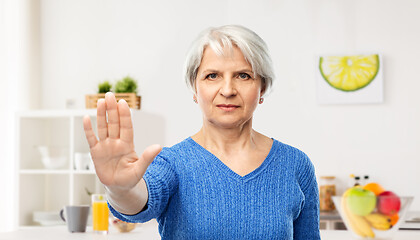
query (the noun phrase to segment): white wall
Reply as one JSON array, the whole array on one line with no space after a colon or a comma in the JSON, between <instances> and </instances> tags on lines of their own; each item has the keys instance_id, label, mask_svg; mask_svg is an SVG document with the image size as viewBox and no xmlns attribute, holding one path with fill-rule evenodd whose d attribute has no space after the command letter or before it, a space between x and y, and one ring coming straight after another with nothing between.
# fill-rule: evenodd
<instances>
[{"instance_id":1,"label":"white wall","mask_svg":"<svg viewBox=\"0 0 420 240\"><path fill-rule=\"evenodd\" d=\"M40 108L41 99L40 94L40 54L39 4L39 0L0 0L0 85L3 90L0 96L0 130L1 134L0 143L0 151L1 155L0 160L1 165L0 170L0 181L2 184L2 194L1 198L0 211L5 217L0 218L0 232L13 230L17 223L17 217L15 216L17 205L15 201L17 192L16 170L16 166L14 153L15 133L15 112L29 109Z\"/></svg>"},{"instance_id":2,"label":"white wall","mask_svg":"<svg viewBox=\"0 0 420 240\"><path fill-rule=\"evenodd\" d=\"M253 1L249 0L209 1L113 1L109 0L71 1L43 0L41 5L42 61L42 103L44 108L64 108L66 99L75 99L77 107L84 108L84 95L95 92L97 83L107 79L112 81L128 74L139 80L144 110L160 114L166 118L167 145L172 145L197 131L201 123L201 115L182 79L182 66L187 49L191 41L203 28L228 24L242 24L252 29L265 39L271 50L278 82L273 92L259 108L255 116L255 128L270 136L304 150L312 159L318 175L337 175L344 187L350 173L370 174L371 178L401 195L414 195L416 198L412 210L420 210L420 166L419 162L420 148L420 94L416 94L420 85L417 74L420 53L419 0L359 0ZM377 52L383 55L384 67L384 104L333 105L320 105L316 103L315 57L320 54L348 54Z\"/></svg>"}]
</instances>

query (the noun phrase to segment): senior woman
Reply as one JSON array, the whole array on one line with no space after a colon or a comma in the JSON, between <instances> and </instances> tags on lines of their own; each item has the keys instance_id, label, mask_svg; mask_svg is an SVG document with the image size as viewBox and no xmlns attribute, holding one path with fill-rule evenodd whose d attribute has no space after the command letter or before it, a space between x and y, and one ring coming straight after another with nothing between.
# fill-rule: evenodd
<instances>
[{"instance_id":1,"label":"senior woman","mask_svg":"<svg viewBox=\"0 0 420 240\"><path fill-rule=\"evenodd\" d=\"M319 224L318 191L313 165L305 154L299 150L255 131L252 127L253 114L258 105L263 103L263 96L270 88L274 77L270 57L265 43L257 34L241 26L230 25L204 30L193 43L185 64L185 79L193 92L193 99L203 111L203 122L200 131L171 147L150 146L139 157L134 149L132 123L128 106L124 100L116 101L113 93L107 93L104 99L98 101L97 114L98 140L93 132L89 117L84 118L84 128L98 177L105 187L111 212L120 219L131 222L144 222L157 218L161 239L319 239Z\"/></svg>"}]
</instances>

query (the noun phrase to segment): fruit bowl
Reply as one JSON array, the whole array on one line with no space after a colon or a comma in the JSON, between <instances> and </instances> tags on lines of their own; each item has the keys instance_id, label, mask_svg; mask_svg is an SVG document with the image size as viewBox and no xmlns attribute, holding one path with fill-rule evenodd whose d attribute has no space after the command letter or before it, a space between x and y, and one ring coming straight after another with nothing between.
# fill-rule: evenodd
<instances>
[{"instance_id":1,"label":"fruit bowl","mask_svg":"<svg viewBox=\"0 0 420 240\"><path fill-rule=\"evenodd\" d=\"M346 193L342 196L334 196L333 201L347 229L351 232L353 236L359 239L391 239L405 218L409 208L413 200L413 197L385 196L366 196L354 194L350 196Z\"/></svg>"}]
</instances>

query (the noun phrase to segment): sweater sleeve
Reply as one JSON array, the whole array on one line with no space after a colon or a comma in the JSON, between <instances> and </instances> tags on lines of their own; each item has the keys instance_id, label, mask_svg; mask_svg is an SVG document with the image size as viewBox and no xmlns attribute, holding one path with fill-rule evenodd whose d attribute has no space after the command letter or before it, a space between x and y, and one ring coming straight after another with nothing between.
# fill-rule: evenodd
<instances>
[{"instance_id":1,"label":"sweater sleeve","mask_svg":"<svg viewBox=\"0 0 420 240\"><path fill-rule=\"evenodd\" d=\"M134 215L129 215L123 214L117 211L109 204L108 205L113 215L121 220L129 222L145 222L158 217L164 212L171 197L177 188L178 184L178 179L175 171L170 163L168 162L167 157L163 154L159 154L148 168L143 178L146 183L148 191L148 201L146 207L140 212Z\"/></svg>"},{"instance_id":2,"label":"sweater sleeve","mask_svg":"<svg viewBox=\"0 0 420 240\"><path fill-rule=\"evenodd\" d=\"M298 170L300 174L298 178L299 183L302 191L304 195L304 201L299 216L295 219L294 224L294 240L303 240L308 239L315 240L320 239L319 224L319 206L318 187L316 179L314 167L309 158L305 155L303 163Z\"/></svg>"}]
</instances>

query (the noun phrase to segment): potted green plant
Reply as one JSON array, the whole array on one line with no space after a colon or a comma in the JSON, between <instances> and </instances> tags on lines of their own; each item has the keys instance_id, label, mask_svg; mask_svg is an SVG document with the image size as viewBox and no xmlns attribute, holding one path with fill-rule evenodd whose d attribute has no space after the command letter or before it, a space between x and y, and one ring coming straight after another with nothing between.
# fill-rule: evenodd
<instances>
[{"instance_id":1,"label":"potted green plant","mask_svg":"<svg viewBox=\"0 0 420 240\"><path fill-rule=\"evenodd\" d=\"M137 81L132 78L128 76L127 76L122 79L116 82L114 86L114 92L117 93L137 93Z\"/></svg>"},{"instance_id":2,"label":"potted green plant","mask_svg":"<svg viewBox=\"0 0 420 240\"><path fill-rule=\"evenodd\" d=\"M113 84L109 83L109 81L105 81L98 84L98 93L106 93L112 90L112 85Z\"/></svg>"},{"instance_id":3,"label":"potted green plant","mask_svg":"<svg viewBox=\"0 0 420 240\"><path fill-rule=\"evenodd\" d=\"M128 104L130 108L140 109L141 105L141 96L137 96L138 85L136 80L130 77L131 76L127 76L115 82L114 87L109 81L105 81L98 84L98 94L86 95L86 108L96 108L98 99L105 97L105 93L110 91L114 92L114 94L117 100L124 99Z\"/></svg>"}]
</instances>

